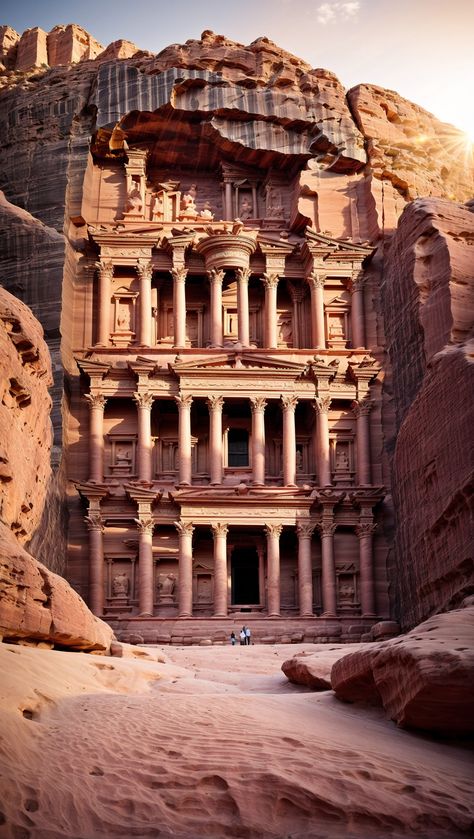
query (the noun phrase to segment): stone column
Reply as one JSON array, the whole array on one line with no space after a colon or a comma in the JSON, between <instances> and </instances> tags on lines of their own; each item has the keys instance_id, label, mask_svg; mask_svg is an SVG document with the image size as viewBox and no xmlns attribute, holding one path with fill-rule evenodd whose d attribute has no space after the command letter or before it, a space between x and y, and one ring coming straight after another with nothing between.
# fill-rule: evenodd
<instances>
[{"instance_id":1,"label":"stone column","mask_svg":"<svg viewBox=\"0 0 474 839\"><path fill-rule=\"evenodd\" d=\"M179 521L174 523L178 531L179 537L179 564L178 609L179 617L192 617L193 595L192 589L193 579L192 556L192 536L194 529L193 524L190 522Z\"/></svg>"},{"instance_id":2,"label":"stone column","mask_svg":"<svg viewBox=\"0 0 474 839\"><path fill-rule=\"evenodd\" d=\"M89 442L90 482L102 483L104 474L104 435L103 430L104 410L107 401L103 395L99 394L86 394L85 398L89 401L90 413Z\"/></svg>"},{"instance_id":3,"label":"stone column","mask_svg":"<svg viewBox=\"0 0 474 839\"><path fill-rule=\"evenodd\" d=\"M330 486L332 482L331 477L330 460L329 429L328 416L331 400L330 394L315 398L314 406L317 414L316 425L316 446L318 469L318 481L320 486Z\"/></svg>"},{"instance_id":4,"label":"stone column","mask_svg":"<svg viewBox=\"0 0 474 839\"><path fill-rule=\"evenodd\" d=\"M102 616L104 611L104 582L103 525L101 515L97 513L91 513L84 518L89 532L89 605L92 612L98 616Z\"/></svg>"},{"instance_id":5,"label":"stone column","mask_svg":"<svg viewBox=\"0 0 474 839\"><path fill-rule=\"evenodd\" d=\"M228 528L227 524L217 523L212 525L214 541L214 616L219 617L223 617L227 616L227 602L228 598L227 585L227 538Z\"/></svg>"},{"instance_id":6,"label":"stone column","mask_svg":"<svg viewBox=\"0 0 474 839\"><path fill-rule=\"evenodd\" d=\"M180 348L185 346L186 340L186 305L185 282L187 274L187 269L183 267L179 268L173 268L171 272L173 279L173 302L174 324L174 346Z\"/></svg>"},{"instance_id":7,"label":"stone column","mask_svg":"<svg viewBox=\"0 0 474 839\"><path fill-rule=\"evenodd\" d=\"M99 304L98 319L97 340L96 345L105 347L109 345L110 335L110 319L111 291L114 268L112 261L95 263L99 273Z\"/></svg>"},{"instance_id":8,"label":"stone column","mask_svg":"<svg viewBox=\"0 0 474 839\"><path fill-rule=\"evenodd\" d=\"M322 616L327 617L334 617L337 613L336 586L336 580L333 543L336 526L333 520L324 520L317 526L321 536L322 560L322 595L323 611Z\"/></svg>"},{"instance_id":9,"label":"stone column","mask_svg":"<svg viewBox=\"0 0 474 839\"><path fill-rule=\"evenodd\" d=\"M180 393L178 397L175 397L179 411L179 433L178 448L179 470L179 484L191 485L192 477L192 452L191 429L191 406L193 399L190 394L184 394Z\"/></svg>"},{"instance_id":10,"label":"stone column","mask_svg":"<svg viewBox=\"0 0 474 839\"><path fill-rule=\"evenodd\" d=\"M248 289L250 274L250 269L237 268L235 273L238 285L237 296L238 318L238 341L244 347L248 347L250 342L249 304Z\"/></svg>"},{"instance_id":11,"label":"stone column","mask_svg":"<svg viewBox=\"0 0 474 839\"><path fill-rule=\"evenodd\" d=\"M264 413L267 402L263 397L254 397L250 399L252 414L252 461L253 483L257 485L264 485L265 481L265 430Z\"/></svg>"},{"instance_id":12,"label":"stone column","mask_svg":"<svg viewBox=\"0 0 474 839\"><path fill-rule=\"evenodd\" d=\"M222 347L223 341L222 303L222 288L225 271L213 268L207 272L210 282L210 294L211 322L210 326L211 338L211 346L216 347Z\"/></svg>"},{"instance_id":13,"label":"stone column","mask_svg":"<svg viewBox=\"0 0 474 839\"><path fill-rule=\"evenodd\" d=\"M359 539L359 550L360 592L362 616L372 618L376 616L375 599L375 585L373 561L373 534L376 528L375 524L366 522L361 524L356 528L356 532Z\"/></svg>"},{"instance_id":14,"label":"stone column","mask_svg":"<svg viewBox=\"0 0 474 839\"><path fill-rule=\"evenodd\" d=\"M307 279L310 288L311 298L311 318L313 347L319 349L326 349L324 314L324 288L325 276L313 271Z\"/></svg>"},{"instance_id":15,"label":"stone column","mask_svg":"<svg viewBox=\"0 0 474 839\"><path fill-rule=\"evenodd\" d=\"M356 434L357 468L357 483L362 486L371 484L371 468L370 445L370 435L369 414L374 404L369 400L365 399L360 401L353 401L352 406L357 421Z\"/></svg>"},{"instance_id":16,"label":"stone column","mask_svg":"<svg viewBox=\"0 0 474 839\"><path fill-rule=\"evenodd\" d=\"M151 411L153 403L153 396L148 393L135 393L134 398L138 408L138 439L137 443L138 479L142 481L151 482L152 478L152 449L151 426Z\"/></svg>"},{"instance_id":17,"label":"stone column","mask_svg":"<svg viewBox=\"0 0 474 839\"><path fill-rule=\"evenodd\" d=\"M278 274L274 273L265 273L262 278L265 288L265 319L264 342L264 347L270 349L277 348L278 344L277 333L277 293L279 278Z\"/></svg>"},{"instance_id":18,"label":"stone column","mask_svg":"<svg viewBox=\"0 0 474 839\"><path fill-rule=\"evenodd\" d=\"M267 598L268 616L280 616L280 550L279 541L283 525L279 524L267 524L265 529L267 540Z\"/></svg>"},{"instance_id":19,"label":"stone column","mask_svg":"<svg viewBox=\"0 0 474 839\"><path fill-rule=\"evenodd\" d=\"M225 181L225 208L224 208L226 220L232 220L234 217L233 209L232 192L232 181Z\"/></svg>"},{"instance_id":20,"label":"stone column","mask_svg":"<svg viewBox=\"0 0 474 839\"><path fill-rule=\"evenodd\" d=\"M152 540L154 524L152 518L140 518L135 520L137 525L139 537L139 564L138 568L139 598L139 612L140 616L153 616L153 611L154 592L153 587L154 582L153 577L153 561Z\"/></svg>"},{"instance_id":21,"label":"stone column","mask_svg":"<svg viewBox=\"0 0 474 839\"><path fill-rule=\"evenodd\" d=\"M139 343L141 346L150 347L152 343L151 337L152 331L152 311L151 286L153 271L151 262L143 262L139 261L137 267L137 272L139 279L139 300L140 314Z\"/></svg>"},{"instance_id":22,"label":"stone column","mask_svg":"<svg viewBox=\"0 0 474 839\"><path fill-rule=\"evenodd\" d=\"M309 524L297 524L298 546L298 579L299 601L299 612L301 617L309 617L313 615L313 587L312 570L311 547L311 541L314 530L314 526Z\"/></svg>"},{"instance_id":23,"label":"stone column","mask_svg":"<svg viewBox=\"0 0 474 839\"><path fill-rule=\"evenodd\" d=\"M286 486L294 486L296 483L296 439L295 416L295 411L298 400L297 395L290 395L286 396L282 395L281 397L283 408L283 484Z\"/></svg>"},{"instance_id":24,"label":"stone column","mask_svg":"<svg viewBox=\"0 0 474 839\"><path fill-rule=\"evenodd\" d=\"M352 280L349 286L352 295L351 308L352 344L353 348L360 348L365 347L365 330L363 296L363 278L355 275Z\"/></svg>"},{"instance_id":25,"label":"stone column","mask_svg":"<svg viewBox=\"0 0 474 839\"><path fill-rule=\"evenodd\" d=\"M222 413L224 401L223 396L210 396L207 401L210 414L209 455L209 468L211 485L222 484L223 468L222 431Z\"/></svg>"}]
</instances>

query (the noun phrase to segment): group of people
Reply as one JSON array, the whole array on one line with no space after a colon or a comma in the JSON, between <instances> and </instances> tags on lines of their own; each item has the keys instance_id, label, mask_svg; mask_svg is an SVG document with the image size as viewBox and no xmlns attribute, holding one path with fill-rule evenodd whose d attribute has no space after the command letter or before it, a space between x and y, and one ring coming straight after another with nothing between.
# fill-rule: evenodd
<instances>
[{"instance_id":1,"label":"group of people","mask_svg":"<svg viewBox=\"0 0 474 839\"><path fill-rule=\"evenodd\" d=\"M251 645L251 632L250 628L244 625L239 633L240 645ZM232 631L230 637L230 641L232 645L235 645L237 641L236 635L234 631Z\"/></svg>"}]
</instances>

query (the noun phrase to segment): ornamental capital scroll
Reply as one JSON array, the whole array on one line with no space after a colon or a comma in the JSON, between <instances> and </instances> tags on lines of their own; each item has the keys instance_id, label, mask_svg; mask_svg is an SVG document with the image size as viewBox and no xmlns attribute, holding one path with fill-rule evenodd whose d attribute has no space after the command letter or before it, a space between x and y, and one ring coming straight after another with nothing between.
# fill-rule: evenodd
<instances>
[{"instance_id":1,"label":"ornamental capital scroll","mask_svg":"<svg viewBox=\"0 0 474 839\"><path fill-rule=\"evenodd\" d=\"M322 537L332 537L336 530L337 524L332 520L324 520L316 525L316 527Z\"/></svg>"},{"instance_id":2,"label":"ornamental capital scroll","mask_svg":"<svg viewBox=\"0 0 474 839\"><path fill-rule=\"evenodd\" d=\"M281 398L284 412L294 412L296 408L298 401L298 396L293 394L289 395L283 395L282 393Z\"/></svg>"},{"instance_id":3,"label":"ornamental capital scroll","mask_svg":"<svg viewBox=\"0 0 474 839\"><path fill-rule=\"evenodd\" d=\"M85 394L84 398L88 401L90 410L95 410L93 409L104 411L107 400L102 394L90 394Z\"/></svg>"},{"instance_id":4,"label":"ornamental capital scroll","mask_svg":"<svg viewBox=\"0 0 474 839\"><path fill-rule=\"evenodd\" d=\"M153 519L149 518L138 518L134 520L137 525L137 528L140 534L153 535L154 523Z\"/></svg>"},{"instance_id":5,"label":"ornamental capital scroll","mask_svg":"<svg viewBox=\"0 0 474 839\"><path fill-rule=\"evenodd\" d=\"M255 397L251 397L250 400L252 413L263 413L267 405L267 402L265 398L260 396Z\"/></svg>"},{"instance_id":6,"label":"ornamental capital scroll","mask_svg":"<svg viewBox=\"0 0 474 839\"><path fill-rule=\"evenodd\" d=\"M375 404L369 399L365 399L360 401L353 401L351 404L352 409L357 419L360 416L368 416Z\"/></svg>"},{"instance_id":7,"label":"ornamental capital scroll","mask_svg":"<svg viewBox=\"0 0 474 839\"><path fill-rule=\"evenodd\" d=\"M248 284L250 277L251 273L250 268L235 268L235 276L238 283L244 284Z\"/></svg>"},{"instance_id":8,"label":"ornamental capital scroll","mask_svg":"<svg viewBox=\"0 0 474 839\"><path fill-rule=\"evenodd\" d=\"M102 518L99 513L91 513L83 518L85 522L89 531L104 532L104 527Z\"/></svg>"},{"instance_id":9,"label":"ornamental capital scroll","mask_svg":"<svg viewBox=\"0 0 474 839\"><path fill-rule=\"evenodd\" d=\"M224 402L224 397L220 395L214 395L207 398L206 402L208 407L211 412L221 412L223 408Z\"/></svg>"},{"instance_id":10,"label":"ornamental capital scroll","mask_svg":"<svg viewBox=\"0 0 474 839\"><path fill-rule=\"evenodd\" d=\"M311 539L315 529L315 525L307 523L299 523L296 528L298 538L305 539Z\"/></svg>"},{"instance_id":11,"label":"ornamental capital scroll","mask_svg":"<svg viewBox=\"0 0 474 839\"><path fill-rule=\"evenodd\" d=\"M98 271L101 278L106 279L112 280L114 273L114 263L110 260L103 260L95 262L95 267Z\"/></svg>"},{"instance_id":12,"label":"ornamental capital scroll","mask_svg":"<svg viewBox=\"0 0 474 839\"><path fill-rule=\"evenodd\" d=\"M153 274L153 267L151 261L148 261L139 259L136 268L137 274L140 279L151 279Z\"/></svg>"},{"instance_id":13,"label":"ornamental capital scroll","mask_svg":"<svg viewBox=\"0 0 474 839\"><path fill-rule=\"evenodd\" d=\"M191 405L193 401L193 398L191 394L184 394L180 392L178 395L174 397L180 411L184 409L190 409Z\"/></svg>"},{"instance_id":14,"label":"ornamental capital scroll","mask_svg":"<svg viewBox=\"0 0 474 839\"><path fill-rule=\"evenodd\" d=\"M307 281L311 289L315 289L317 288L324 289L326 275L317 271L313 270L306 278L306 282Z\"/></svg>"},{"instance_id":15,"label":"ornamental capital scroll","mask_svg":"<svg viewBox=\"0 0 474 839\"><path fill-rule=\"evenodd\" d=\"M180 283L184 284L185 282L188 271L189 270L183 267L177 268L172 268L170 272L175 283Z\"/></svg>"},{"instance_id":16,"label":"ornamental capital scroll","mask_svg":"<svg viewBox=\"0 0 474 839\"><path fill-rule=\"evenodd\" d=\"M283 528L283 524L279 523L275 523L273 524L265 524L264 528L267 536L270 538L279 539Z\"/></svg>"},{"instance_id":17,"label":"ornamental capital scroll","mask_svg":"<svg viewBox=\"0 0 474 839\"><path fill-rule=\"evenodd\" d=\"M314 401L314 407L318 415L319 414L328 414L329 412L332 398L330 394L318 397L316 397Z\"/></svg>"},{"instance_id":18,"label":"ornamental capital scroll","mask_svg":"<svg viewBox=\"0 0 474 839\"><path fill-rule=\"evenodd\" d=\"M356 526L355 531L359 539L366 537L371 537L377 529L377 524L368 522L360 523L360 524Z\"/></svg>"},{"instance_id":19,"label":"ornamental capital scroll","mask_svg":"<svg viewBox=\"0 0 474 839\"><path fill-rule=\"evenodd\" d=\"M192 537L193 532L194 530L194 526L192 522L177 521L173 523L177 530L180 537Z\"/></svg>"},{"instance_id":20,"label":"ornamental capital scroll","mask_svg":"<svg viewBox=\"0 0 474 839\"><path fill-rule=\"evenodd\" d=\"M134 393L133 398L139 408L145 410L151 410L153 405L154 398L152 394L146 392L144 393Z\"/></svg>"},{"instance_id":21,"label":"ornamental capital scroll","mask_svg":"<svg viewBox=\"0 0 474 839\"><path fill-rule=\"evenodd\" d=\"M276 273L273 272L269 273L264 273L262 277L262 281L267 291L268 290L278 287L278 282L279 284L280 276Z\"/></svg>"},{"instance_id":22,"label":"ornamental capital scroll","mask_svg":"<svg viewBox=\"0 0 474 839\"><path fill-rule=\"evenodd\" d=\"M206 272L211 284L214 285L222 285L223 280L225 276L225 271L222 269L212 268Z\"/></svg>"},{"instance_id":23,"label":"ornamental capital scroll","mask_svg":"<svg viewBox=\"0 0 474 839\"><path fill-rule=\"evenodd\" d=\"M226 537L229 529L227 524L223 523L216 523L211 525L214 539L222 537Z\"/></svg>"}]
</instances>

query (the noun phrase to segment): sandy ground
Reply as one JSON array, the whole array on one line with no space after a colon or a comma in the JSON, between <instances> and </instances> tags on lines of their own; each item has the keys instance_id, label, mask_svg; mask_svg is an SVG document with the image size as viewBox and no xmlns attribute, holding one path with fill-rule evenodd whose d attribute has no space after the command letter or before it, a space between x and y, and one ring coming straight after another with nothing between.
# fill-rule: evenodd
<instances>
[{"instance_id":1,"label":"sandy ground","mask_svg":"<svg viewBox=\"0 0 474 839\"><path fill-rule=\"evenodd\" d=\"M113 658L0 644L1 699L0 734L0 836L15 839L158 837L162 839L277 839L397 839L402 836L435 839L472 835L474 821L472 752L462 744L445 743L397 729L379 710L341 704L331 693L317 694L290 684L280 671L281 663L300 649L314 650L312 645L188 648L162 648L168 663Z\"/></svg>"}]
</instances>

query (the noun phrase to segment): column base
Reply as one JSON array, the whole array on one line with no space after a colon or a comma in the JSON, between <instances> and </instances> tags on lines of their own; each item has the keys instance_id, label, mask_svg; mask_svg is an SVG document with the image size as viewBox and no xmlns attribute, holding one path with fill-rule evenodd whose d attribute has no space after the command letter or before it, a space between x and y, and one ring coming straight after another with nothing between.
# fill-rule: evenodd
<instances>
[{"instance_id":1,"label":"column base","mask_svg":"<svg viewBox=\"0 0 474 839\"><path fill-rule=\"evenodd\" d=\"M270 612L272 613L268 613L267 617L276 617L280 618L281 617L281 613L279 612Z\"/></svg>"},{"instance_id":2,"label":"column base","mask_svg":"<svg viewBox=\"0 0 474 839\"><path fill-rule=\"evenodd\" d=\"M377 617L378 617L376 613L362 613L361 616L364 619L377 619Z\"/></svg>"},{"instance_id":3,"label":"column base","mask_svg":"<svg viewBox=\"0 0 474 839\"><path fill-rule=\"evenodd\" d=\"M178 614L178 618L189 618L193 617L192 613L190 612L184 612Z\"/></svg>"},{"instance_id":4,"label":"column base","mask_svg":"<svg viewBox=\"0 0 474 839\"><path fill-rule=\"evenodd\" d=\"M315 614L312 612L300 612L300 617L305 618L311 617L315 617Z\"/></svg>"},{"instance_id":5,"label":"column base","mask_svg":"<svg viewBox=\"0 0 474 839\"><path fill-rule=\"evenodd\" d=\"M320 617L323 618L330 618L332 619L337 618L337 614L334 612L322 612Z\"/></svg>"},{"instance_id":6,"label":"column base","mask_svg":"<svg viewBox=\"0 0 474 839\"><path fill-rule=\"evenodd\" d=\"M145 612L140 612L138 613L138 617L153 617L153 612L149 611L143 611Z\"/></svg>"}]
</instances>

